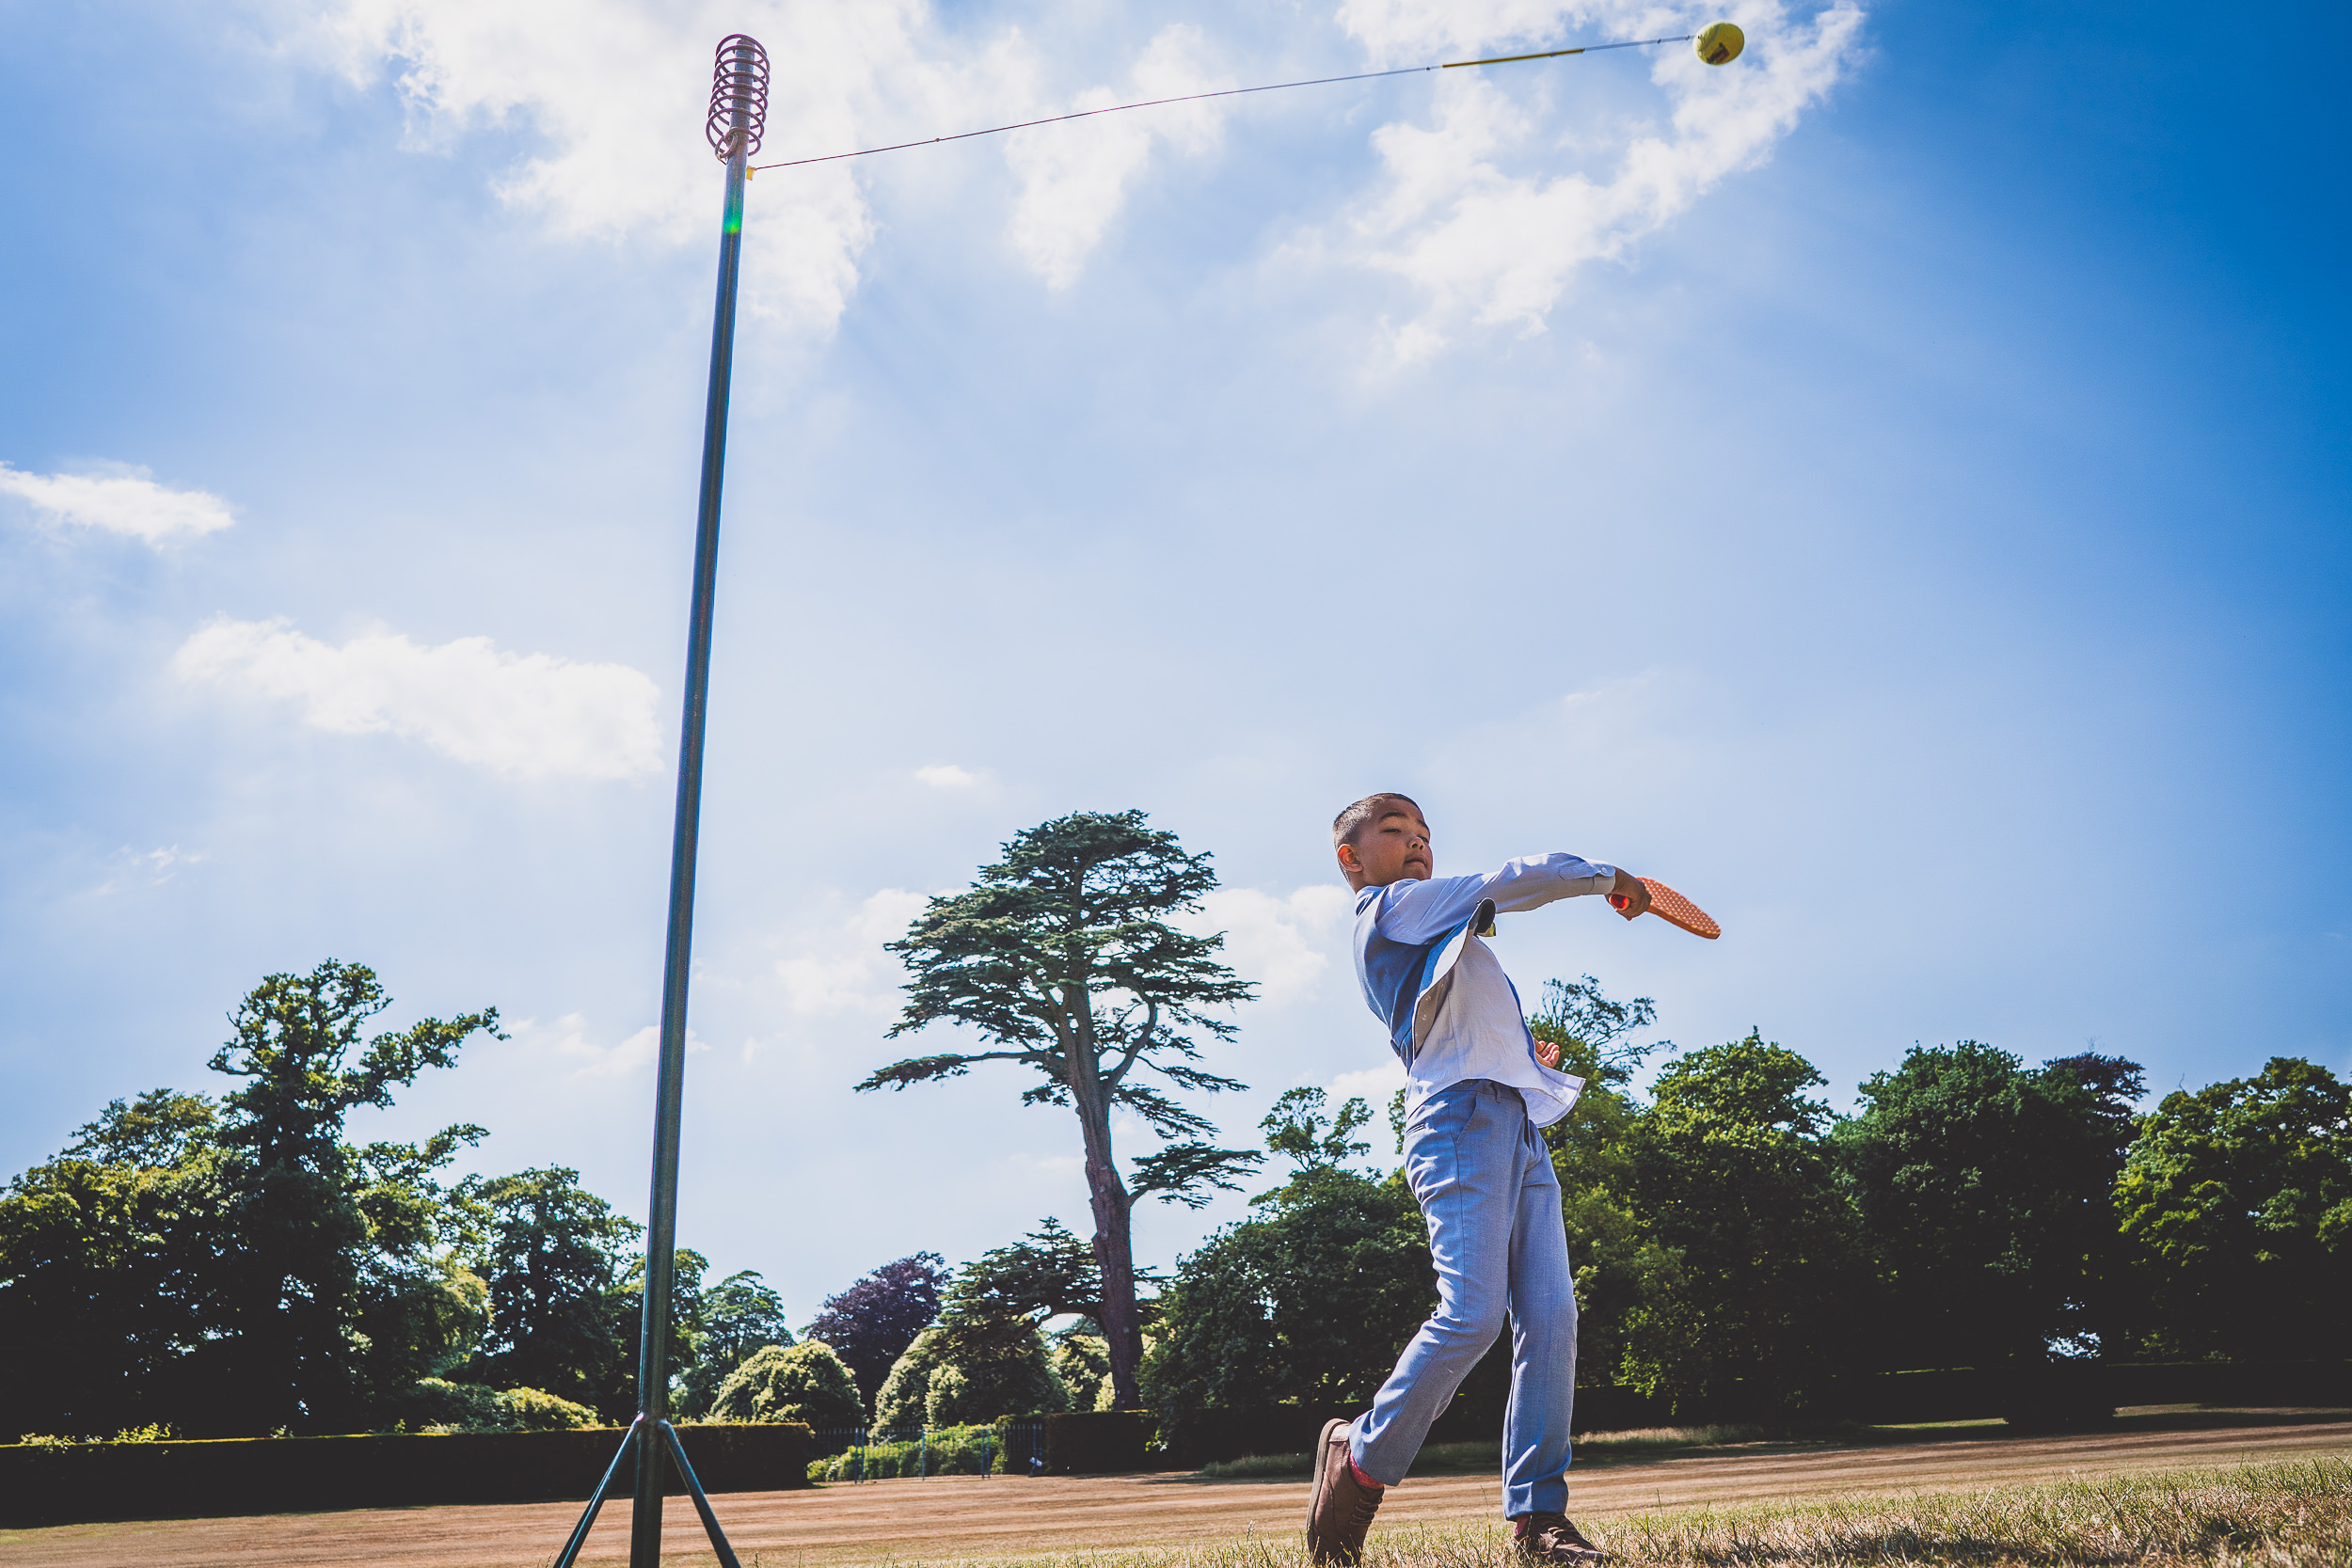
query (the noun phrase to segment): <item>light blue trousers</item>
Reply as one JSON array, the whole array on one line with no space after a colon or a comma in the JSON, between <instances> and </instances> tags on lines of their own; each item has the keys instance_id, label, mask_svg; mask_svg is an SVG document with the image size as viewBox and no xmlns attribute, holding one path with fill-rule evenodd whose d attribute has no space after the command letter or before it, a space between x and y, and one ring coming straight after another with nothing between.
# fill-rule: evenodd
<instances>
[{"instance_id":1,"label":"light blue trousers","mask_svg":"<svg viewBox=\"0 0 2352 1568\"><path fill-rule=\"evenodd\" d=\"M1547 1148L1516 1089L1486 1080L1470 1080L1441 1089L1420 1107L1406 1129L1406 1175L1427 1222L1439 1297L1438 1309L1419 1330L1352 1433L1351 1451L1363 1471L1387 1485L1403 1481L1432 1423L1446 1409L1463 1380L1510 1323L1512 1369L1502 1450L1505 1516L1565 1510L1578 1323L1558 1184Z\"/></svg>"}]
</instances>

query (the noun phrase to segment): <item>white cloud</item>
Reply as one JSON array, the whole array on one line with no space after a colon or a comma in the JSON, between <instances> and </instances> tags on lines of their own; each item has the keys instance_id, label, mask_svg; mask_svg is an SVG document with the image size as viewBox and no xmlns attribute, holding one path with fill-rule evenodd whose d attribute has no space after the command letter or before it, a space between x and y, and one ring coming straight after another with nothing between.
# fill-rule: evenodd
<instances>
[{"instance_id":1,"label":"white cloud","mask_svg":"<svg viewBox=\"0 0 2352 1568\"><path fill-rule=\"evenodd\" d=\"M944 764L928 766L916 768L914 773L917 780L934 788L946 789L961 789L974 787L979 781L979 776L959 766Z\"/></svg>"},{"instance_id":2,"label":"white cloud","mask_svg":"<svg viewBox=\"0 0 2352 1568\"><path fill-rule=\"evenodd\" d=\"M160 885L172 879L180 867L202 863L210 858L205 851L183 851L177 844L141 852L124 845L117 853L117 873L91 892L102 896L116 893L135 881L151 885Z\"/></svg>"},{"instance_id":3,"label":"white cloud","mask_svg":"<svg viewBox=\"0 0 2352 1568\"><path fill-rule=\"evenodd\" d=\"M577 1012L564 1015L547 1025L529 1018L514 1022L508 1028L519 1051L569 1068L573 1077L609 1077L628 1075L652 1066L659 1055L659 1026L648 1024L612 1045L600 1045L592 1040L584 1015ZM696 1053L706 1049L690 1026L688 1033L688 1052Z\"/></svg>"},{"instance_id":4,"label":"white cloud","mask_svg":"<svg viewBox=\"0 0 2352 1568\"><path fill-rule=\"evenodd\" d=\"M1392 330L1390 350L1400 364L1427 358L1466 323L1539 332L1578 268L1588 261L1620 258L1634 242L1669 223L1725 177L1759 164L1851 67L1858 52L1863 11L1843 0L1799 23L1775 0L1752 0L1730 10L1749 37L1746 54L1730 67L1707 68L1685 46L1661 48L1650 73L1673 107L1663 134L1625 128L1611 174L1511 174L1502 166L1515 154L1551 151L1544 119L1507 96L1503 78L1463 71L1439 78L1434 125L1388 124L1373 135L1386 172L1385 187L1355 215L1349 254L1359 264L1400 275L1416 286L1425 302L1420 316ZM1519 0L1464 5L1439 0L1349 0L1342 22L1382 59L1425 50L1502 47L1568 36L1631 36L1695 30L1694 14L1650 5L1544 5Z\"/></svg>"},{"instance_id":5,"label":"white cloud","mask_svg":"<svg viewBox=\"0 0 2352 1568\"><path fill-rule=\"evenodd\" d=\"M1190 103L1133 111L1075 125L1044 126L1012 135L1005 155L1023 184L1009 231L1015 248L1050 286L1059 290L1073 284L1120 207L1128 185L1147 166L1155 140L1198 156L1216 147L1224 115L1221 103ZM1136 62L1127 93L1099 87L1081 95L1065 112L1107 107L1120 102L1163 99L1232 87L1234 78L1207 69L1205 40L1198 28L1179 24L1162 29Z\"/></svg>"},{"instance_id":6,"label":"white cloud","mask_svg":"<svg viewBox=\"0 0 2352 1568\"><path fill-rule=\"evenodd\" d=\"M1330 1083L1329 1091L1334 1103L1343 1103L1348 1098L1363 1098L1376 1113L1384 1109L1395 1092L1406 1085L1404 1066L1390 1053L1380 1066L1339 1075Z\"/></svg>"},{"instance_id":7,"label":"white cloud","mask_svg":"<svg viewBox=\"0 0 2352 1568\"><path fill-rule=\"evenodd\" d=\"M339 0L306 41L358 83L390 73L409 112L409 142L425 149L483 126L530 130L538 143L496 185L504 201L543 214L559 236L595 240L646 234L672 244L713 237L722 188L702 132L716 41L738 30L758 37L771 56L772 78L764 146L755 163L826 154L1054 114L1112 101L1104 88L1068 102L1016 28L985 39L946 30L924 0ZM847 307L878 226L856 164L829 162L755 177L747 199L744 295L747 311L828 331ZM1010 227L1015 249L1057 288L1071 281L1117 210L1155 136L1196 150L1213 142L1216 114L1178 107L1112 132L1092 121L1006 150L1023 188ZM1142 97L1202 90L1199 33L1182 25L1163 30L1136 61L1131 82Z\"/></svg>"},{"instance_id":8,"label":"white cloud","mask_svg":"<svg viewBox=\"0 0 2352 1568\"><path fill-rule=\"evenodd\" d=\"M850 917L819 942L818 949L780 960L776 966L792 1009L801 1014L826 1015L851 1012L886 1017L897 1010L903 974L896 960L882 950L882 944L904 935L910 923L929 902L927 894L885 888L866 898Z\"/></svg>"},{"instance_id":9,"label":"white cloud","mask_svg":"<svg viewBox=\"0 0 2352 1568\"><path fill-rule=\"evenodd\" d=\"M550 656L507 654L481 636L426 647L392 632L358 637L337 648L297 632L283 619L248 623L221 616L191 635L175 656L175 670L184 679L215 683L261 696L298 701L310 726L343 734L387 732L415 739L453 759L510 777L629 778L656 772L662 762L661 727L656 720L657 687L642 673L622 665L577 663Z\"/></svg>"},{"instance_id":10,"label":"white cloud","mask_svg":"<svg viewBox=\"0 0 2352 1568\"><path fill-rule=\"evenodd\" d=\"M559 236L707 243L717 213L719 181L700 134L715 40L739 28L763 40L774 68L764 160L782 161L1235 86L1199 27L1163 27L1126 70L1080 91L1017 27L950 26L921 0L334 0L309 40L361 83L390 74L409 111L409 141L424 148L490 126L532 137L496 184L505 201L543 214ZM1624 116L1580 157L1611 172L1513 172L1521 157L1554 164L1563 140L1547 116L1519 108L1507 92L1539 96L1581 61L1504 76L1464 71L1438 77L1433 123L1385 125L1373 136L1383 172L1336 236L1299 253L1407 278L1424 304L1390 332L1390 352L1403 363L1428 357L1468 324L1538 331L1581 264L1621 256L1728 175L1760 162L1854 59L1862 14L1851 0L1794 19L1781 0L1742 0L1729 8L1750 39L1740 61L1710 71L1680 44L1657 50L1651 73L1671 109L1664 129ZM1005 232L1013 253L1055 290L1074 282L1164 145L1197 157L1218 146L1226 103L1174 104L1009 134L1002 153L1017 185ZM822 332L846 310L879 228L863 161L775 169L754 182L747 213L745 309ZM1720 13L1631 0L1344 0L1335 19L1380 64L1597 39L1689 32Z\"/></svg>"},{"instance_id":11,"label":"white cloud","mask_svg":"<svg viewBox=\"0 0 2352 1568\"><path fill-rule=\"evenodd\" d=\"M1076 1155L1040 1155L1020 1150L1003 1155L997 1163L1000 1168L1018 1175L1037 1177L1060 1181L1081 1175L1084 1170L1084 1158Z\"/></svg>"},{"instance_id":12,"label":"white cloud","mask_svg":"<svg viewBox=\"0 0 2352 1568\"><path fill-rule=\"evenodd\" d=\"M1260 1002L1277 1006L1317 998L1324 974L1336 961L1344 971L1352 962L1346 947L1352 895L1337 884L1302 887L1282 898L1254 889L1226 888L1205 895L1200 912L1179 923L1195 932L1223 931L1226 935L1224 958L1243 977L1257 983Z\"/></svg>"},{"instance_id":13,"label":"white cloud","mask_svg":"<svg viewBox=\"0 0 2352 1568\"><path fill-rule=\"evenodd\" d=\"M97 475L41 475L18 470L0 461L0 493L17 495L45 515L62 522L133 536L154 547L183 535L200 536L230 527L235 518L224 499L202 491L175 490L155 483L145 469L114 465Z\"/></svg>"},{"instance_id":14,"label":"white cloud","mask_svg":"<svg viewBox=\"0 0 2352 1568\"><path fill-rule=\"evenodd\" d=\"M715 237L722 183L702 132L717 40L739 30L759 38L771 56L772 78L762 158L786 158L857 146L866 105L882 83L915 66L916 30L929 17L920 0L787 5L769 0L676 4L637 0L341 0L315 37L352 78L365 83L389 69L409 111L411 145L429 147L481 125L535 131L538 150L513 166L496 187L504 201L544 214L559 236L598 240L645 232L671 242ZM827 164L754 181L745 221L761 242L745 248L746 309L826 329L844 309L876 224L850 166Z\"/></svg>"},{"instance_id":15,"label":"white cloud","mask_svg":"<svg viewBox=\"0 0 2352 1568\"><path fill-rule=\"evenodd\" d=\"M1678 14L1669 7L1640 3L1562 4L1559 0L1343 0L1334 16L1343 30L1365 45L1378 66L1421 63L1436 56L1484 53L1490 47L1513 46L1510 52L1567 45L1570 30L1590 38L1656 35L1676 30Z\"/></svg>"}]
</instances>

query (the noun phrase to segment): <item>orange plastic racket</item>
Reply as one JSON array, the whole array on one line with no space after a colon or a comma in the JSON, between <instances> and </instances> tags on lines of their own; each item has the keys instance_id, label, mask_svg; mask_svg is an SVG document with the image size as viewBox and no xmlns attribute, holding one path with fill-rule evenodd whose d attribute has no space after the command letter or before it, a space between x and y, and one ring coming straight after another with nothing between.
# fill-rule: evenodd
<instances>
[{"instance_id":1,"label":"orange plastic racket","mask_svg":"<svg viewBox=\"0 0 2352 1568\"><path fill-rule=\"evenodd\" d=\"M1721 935L1721 927L1715 920L1671 887L1654 879L1641 878L1651 897L1649 912L1688 932L1712 941ZM1608 895L1611 905L1622 911L1630 901L1623 895Z\"/></svg>"}]
</instances>

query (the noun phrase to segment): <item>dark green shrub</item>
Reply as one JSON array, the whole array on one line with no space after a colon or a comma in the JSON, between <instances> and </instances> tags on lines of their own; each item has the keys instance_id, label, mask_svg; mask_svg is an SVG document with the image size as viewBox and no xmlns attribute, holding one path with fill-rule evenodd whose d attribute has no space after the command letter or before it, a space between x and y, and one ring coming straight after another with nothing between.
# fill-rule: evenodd
<instances>
[{"instance_id":1,"label":"dark green shrub","mask_svg":"<svg viewBox=\"0 0 2352 1568\"><path fill-rule=\"evenodd\" d=\"M712 1402L711 1417L721 1421L798 1421L817 1429L862 1426L864 1413L851 1374L831 1347L817 1339L795 1345L769 1346L755 1353L721 1384Z\"/></svg>"},{"instance_id":2,"label":"dark green shrub","mask_svg":"<svg viewBox=\"0 0 2352 1568\"><path fill-rule=\"evenodd\" d=\"M996 1430L989 1424L933 1429L916 1437L851 1447L843 1452L809 1463L806 1476L811 1482L896 1479L940 1475L992 1473L999 1444Z\"/></svg>"},{"instance_id":3,"label":"dark green shrub","mask_svg":"<svg viewBox=\"0 0 2352 1568\"><path fill-rule=\"evenodd\" d=\"M960 1338L946 1325L935 1325L920 1333L893 1368L876 1400L875 1425L914 1428L989 1421L1010 1412L1067 1410L1071 1393L1055 1370L1042 1337L1032 1323L1017 1319L998 1326L1002 1334L968 1333Z\"/></svg>"},{"instance_id":4,"label":"dark green shrub","mask_svg":"<svg viewBox=\"0 0 2352 1568\"><path fill-rule=\"evenodd\" d=\"M436 1378L420 1379L399 1403L398 1418L408 1429L431 1433L469 1433L559 1431L587 1428L598 1425L595 1412L588 1407L535 1388L496 1389L484 1385L456 1383Z\"/></svg>"},{"instance_id":5,"label":"dark green shrub","mask_svg":"<svg viewBox=\"0 0 2352 1568\"><path fill-rule=\"evenodd\" d=\"M162 1439L88 1444L0 1445L0 1528L129 1518L151 1519L369 1508L580 1499L589 1482L611 1461L623 1433L605 1429L433 1435L398 1434L202 1441ZM687 1426L680 1433L701 1480L711 1493L770 1491L805 1484L811 1434L797 1423ZM665 1493L680 1492L672 1467L664 1465Z\"/></svg>"},{"instance_id":6,"label":"dark green shrub","mask_svg":"<svg viewBox=\"0 0 2352 1568\"><path fill-rule=\"evenodd\" d=\"M598 1424L596 1414L587 1407L538 1389L519 1388L503 1391L498 1399L504 1430L526 1432L559 1431L591 1428Z\"/></svg>"}]
</instances>

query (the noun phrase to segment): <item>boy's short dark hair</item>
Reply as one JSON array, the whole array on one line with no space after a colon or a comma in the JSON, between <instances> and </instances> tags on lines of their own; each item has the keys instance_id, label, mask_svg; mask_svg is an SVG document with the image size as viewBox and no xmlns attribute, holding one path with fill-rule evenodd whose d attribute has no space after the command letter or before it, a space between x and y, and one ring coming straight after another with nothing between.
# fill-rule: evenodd
<instances>
[{"instance_id":1,"label":"boy's short dark hair","mask_svg":"<svg viewBox=\"0 0 2352 1568\"><path fill-rule=\"evenodd\" d=\"M1412 798L1394 792L1379 792L1361 799L1345 807L1334 819L1332 832L1335 848L1342 844L1352 845L1362 826L1380 814L1378 808L1385 802L1401 802L1418 814L1420 809Z\"/></svg>"}]
</instances>

